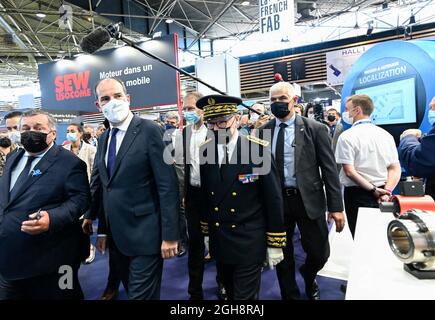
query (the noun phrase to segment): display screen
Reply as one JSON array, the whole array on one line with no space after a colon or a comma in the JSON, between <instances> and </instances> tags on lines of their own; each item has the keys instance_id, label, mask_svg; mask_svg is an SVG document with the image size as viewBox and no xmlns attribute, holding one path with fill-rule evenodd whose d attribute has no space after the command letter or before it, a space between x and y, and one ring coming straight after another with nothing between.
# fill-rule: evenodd
<instances>
[{"instance_id":1,"label":"display screen","mask_svg":"<svg viewBox=\"0 0 435 320\"><path fill-rule=\"evenodd\" d=\"M372 98L375 108L374 112L372 114L372 119L375 124L382 125L412 123L416 122L416 115L415 78L410 78L401 80L370 87L359 89L354 92L357 94L366 94Z\"/></svg>"}]
</instances>

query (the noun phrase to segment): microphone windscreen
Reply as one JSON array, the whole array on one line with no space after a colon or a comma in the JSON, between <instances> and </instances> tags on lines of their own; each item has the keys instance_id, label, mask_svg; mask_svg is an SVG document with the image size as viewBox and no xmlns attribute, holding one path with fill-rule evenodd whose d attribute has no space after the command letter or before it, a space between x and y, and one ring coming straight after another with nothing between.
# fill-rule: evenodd
<instances>
[{"instance_id":1,"label":"microphone windscreen","mask_svg":"<svg viewBox=\"0 0 435 320\"><path fill-rule=\"evenodd\" d=\"M105 29L101 27L98 27L93 31L82 39L80 46L83 51L91 54L93 53L100 48L106 43L110 41L111 38L109 32Z\"/></svg>"},{"instance_id":2,"label":"microphone windscreen","mask_svg":"<svg viewBox=\"0 0 435 320\"><path fill-rule=\"evenodd\" d=\"M275 81L280 82L280 81L284 81L281 74L279 73L275 73L274 77Z\"/></svg>"}]
</instances>

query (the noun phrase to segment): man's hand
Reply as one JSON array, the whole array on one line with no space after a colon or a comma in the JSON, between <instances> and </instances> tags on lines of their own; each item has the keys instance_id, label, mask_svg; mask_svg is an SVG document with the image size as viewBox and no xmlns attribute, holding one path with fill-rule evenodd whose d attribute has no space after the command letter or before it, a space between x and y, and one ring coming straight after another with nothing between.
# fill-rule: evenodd
<instances>
[{"instance_id":1,"label":"man's hand","mask_svg":"<svg viewBox=\"0 0 435 320\"><path fill-rule=\"evenodd\" d=\"M422 134L421 130L417 129L408 129L404 131L403 132L400 136L400 140L402 140L405 136L412 135L418 138L421 138Z\"/></svg>"},{"instance_id":2,"label":"man's hand","mask_svg":"<svg viewBox=\"0 0 435 320\"><path fill-rule=\"evenodd\" d=\"M332 218L335 222L336 228L336 232L340 232L344 229L345 223L345 217L343 212L329 212L328 215L328 223L330 223Z\"/></svg>"},{"instance_id":3,"label":"man's hand","mask_svg":"<svg viewBox=\"0 0 435 320\"><path fill-rule=\"evenodd\" d=\"M281 262L284 258L284 254L282 249L280 248L267 248L267 262L271 270L273 270L276 265Z\"/></svg>"},{"instance_id":4,"label":"man's hand","mask_svg":"<svg viewBox=\"0 0 435 320\"><path fill-rule=\"evenodd\" d=\"M254 123L253 128L256 129L262 126L271 119L270 118L268 115L263 115L261 116L260 116L258 120Z\"/></svg>"},{"instance_id":5,"label":"man's hand","mask_svg":"<svg viewBox=\"0 0 435 320\"><path fill-rule=\"evenodd\" d=\"M107 236L103 235L98 235L96 240L96 244L95 245L97 249L100 253L104 255L106 250L107 244Z\"/></svg>"},{"instance_id":6,"label":"man's hand","mask_svg":"<svg viewBox=\"0 0 435 320\"><path fill-rule=\"evenodd\" d=\"M390 196L391 198L391 193L388 191L384 189L380 188L377 187L375 192L373 192L374 197L377 199L378 203L386 201L389 201ZM387 200L384 200L385 199Z\"/></svg>"},{"instance_id":7,"label":"man's hand","mask_svg":"<svg viewBox=\"0 0 435 320\"><path fill-rule=\"evenodd\" d=\"M171 258L177 255L178 253L178 241L167 241L163 240L162 243L161 248L162 258L165 259Z\"/></svg>"},{"instance_id":8,"label":"man's hand","mask_svg":"<svg viewBox=\"0 0 435 320\"><path fill-rule=\"evenodd\" d=\"M82 228L83 232L87 235L91 235L93 234L92 221L91 219L84 219L82 224Z\"/></svg>"},{"instance_id":9,"label":"man's hand","mask_svg":"<svg viewBox=\"0 0 435 320\"><path fill-rule=\"evenodd\" d=\"M29 215L29 220L23 222L21 226L21 231L31 235L36 235L40 234L49 230L50 220L50 219L49 215L47 211L40 211L39 214L36 212L32 214Z\"/></svg>"}]
</instances>

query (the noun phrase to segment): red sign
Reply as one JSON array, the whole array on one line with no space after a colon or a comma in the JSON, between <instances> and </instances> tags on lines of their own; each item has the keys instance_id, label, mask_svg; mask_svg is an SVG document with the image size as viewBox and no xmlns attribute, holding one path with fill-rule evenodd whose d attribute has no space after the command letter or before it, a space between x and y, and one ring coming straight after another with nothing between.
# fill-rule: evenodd
<instances>
[{"instance_id":1,"label":"red sign","mask_svg":"<svg viewBox=\"0 0 435 320\"><path fill-rule=\"evenodd\" d=\"M88 85L89 83L90 70L83 71L85 72L72 73L56 76L55 80L56 92L56 100L61 101L65 100L91 96L91 90Z\"/></svg>"}]
</instances>

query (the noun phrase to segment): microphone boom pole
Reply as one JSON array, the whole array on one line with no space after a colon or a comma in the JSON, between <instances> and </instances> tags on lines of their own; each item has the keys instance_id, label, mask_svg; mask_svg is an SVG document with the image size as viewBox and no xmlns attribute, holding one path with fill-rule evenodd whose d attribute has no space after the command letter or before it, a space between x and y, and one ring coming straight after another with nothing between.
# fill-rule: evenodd
<instances>
[{"instance_id":1,"label":"microphone boom pole","mask_svg":"<svg viewBox=\"0 0 435 320\"><path fill-rule=\"evenodd\" d=\"M137 43L123 36L122 32L120 31L121 23L116 24L108 26L106 29L112 37L116 39L121 40L130 46L141 52L146 55L164 64L169 67L170 67L192 79L204 85L212 90L217 92L223 95L227 95L226 93L220 90L209 84L197 77L192 75L171 63L145 50L136 44ZM241 105L246 108L250 111L255 113L261 116L263 114L259 112L247 105L242 102Z\"/></svg>"}]
</instances>

